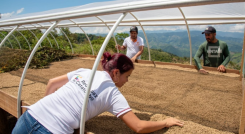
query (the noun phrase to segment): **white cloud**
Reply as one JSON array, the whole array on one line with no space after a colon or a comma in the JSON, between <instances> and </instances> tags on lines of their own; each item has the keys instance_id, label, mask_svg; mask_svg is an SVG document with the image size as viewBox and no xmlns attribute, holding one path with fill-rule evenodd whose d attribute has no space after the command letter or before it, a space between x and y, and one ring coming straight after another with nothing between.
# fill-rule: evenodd
<instances>
[{"instance_id":1,"label":"white cloud","mask_svg":"<svg viewBox=\"0 0 245 134\"><path fill-rule=\"evenodd\" d=\"M10 13L5 13L1 14L2 19L3 18L7 18L12 16L15 12L14 11Z\"/></svg>"},{"instance_id":2,"label":"white cloud","mask_svg":"<svg viewBox=\"0 0 245 134\"><path fill-rule=\"evenodd\" d=\"M20 14L22 11L23 13L24 8L22 8L16 11L18 12L15 13Z\"/></svg>"},{"instance_id":3,"label":"white cloud","mask_svg":"<svg viewBox=\"0 0 245 134\"><path fill-rule=\"evenodd\" d=\"M22 8L16 11L17 12L14 11L9 13L5 13L1 14L2 19L3 18L7 18L18 15L19 14L23 12L24 8Z\"/></svg>"}]
</instances>

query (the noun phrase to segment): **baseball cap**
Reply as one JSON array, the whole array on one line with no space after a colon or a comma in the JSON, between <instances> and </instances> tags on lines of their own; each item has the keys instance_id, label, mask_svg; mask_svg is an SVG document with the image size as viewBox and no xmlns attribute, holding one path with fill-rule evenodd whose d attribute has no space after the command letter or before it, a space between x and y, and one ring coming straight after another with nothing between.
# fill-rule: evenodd
<instances>
[{"instance_id":1,"label":"baseball cap","mask_svg":"<svg viewBox=\"0 0 245 134\"><path fill-rule=\"evenodd\" d=\"M202 32L202 34L207 33L207 34L212 33L216 33L216 29L214 27L210 26L206 28L204 32Z\"/></svg>"}]
</instances>

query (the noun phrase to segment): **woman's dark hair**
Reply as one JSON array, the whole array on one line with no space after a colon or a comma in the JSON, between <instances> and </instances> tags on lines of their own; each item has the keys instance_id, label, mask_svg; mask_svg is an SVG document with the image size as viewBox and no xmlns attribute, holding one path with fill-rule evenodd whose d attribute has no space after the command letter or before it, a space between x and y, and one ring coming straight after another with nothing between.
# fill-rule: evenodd
<instances>
[{"instance_id":1,"label":"woman's dark hair","mask_svg":"<svg viewBox=\"0 0 245 134\"><path fill-rule=\"evenodd\" d=\"M104 71L110 72L115 69L119 69L120 73L122 74L132 69L134 69L134 67L133 63L126 55L118 53L116 53L113 55L112 56L109 52L105 52L104 54L103 52L103 57L102 64Z\"/></svg>"}]
</instances>

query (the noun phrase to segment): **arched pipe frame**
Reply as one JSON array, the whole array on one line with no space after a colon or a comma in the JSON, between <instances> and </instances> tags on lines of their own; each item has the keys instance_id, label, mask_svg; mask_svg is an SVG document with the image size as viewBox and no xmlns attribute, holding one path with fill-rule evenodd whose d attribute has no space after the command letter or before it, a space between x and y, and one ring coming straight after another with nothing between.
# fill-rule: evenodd
<instances>
[{"instance_id":1,"label":"arched pipe frame","mask_svg":"<svg viewBox=\"0 0 245 134\"><path fill-rule=\"evenodd\" d=\"M51 49L53 47L48 37L49 36L46 37L48 41L50 43ZM37 23L36 24L38 25L42 27L43 27L43 26ZM37 26L32 25L35 27ZM47 30L46 28L45 30ZM41 32L42 34L42 31Z\"/></svg>"},{"instance_id":2,"label":"arched pipe frame","mask_svg":"<svg viewBox=\"0 0 245 134\"><path fill-rule=\"evenodd\" d=\"M141 23L138 19L133 13L129 12L137 21L139 24L140 25L145 37L148 49L149 59L149 61L151 61L151 57L149 44L147 36L143 27L141 24Z\"/></svg>"},{"instance_id":3,"label":"arched pipe frame","mask_svg":"<svg viewBox=\"0 0 245 134\"><path fill-rule=\"evenodd\" d=\"M20 43L16 37L15 37L13 33L12 35L17 42L20 48L21 49L22 49Z\"/></svg>"},{"instance_id":4,"label":"arched pipe frame","mask_svg":"<svg viewBox=\"0 0 245 134\"><path fill-rule=\"evenodd\" d=\"M189 41L190 49L190 65L192 65L192 46L191 37L189 29L188 23L184 14L181 8L179 6L178 8L182 15L185 21L186 26L188 34Z\"/></svg>"},{"instance_id":5,"label":"arched pipe frame","mask_svg":"<svg viewBox=\"0 0 245 134\"><path fill-rule=\"evenodd\" d=\"M15 28L11 30L11 33L10 31L6 37L5 35L5 37L0 44L0 49L1 47L9 37L11 34L12 36L12 33L20 26L16 26Z\"/></svg>"},{"instance_id":6,"label":"arched pipe frame","mask_svg":"<svg viewBox=\"0 0 245 134\"><path fill-rule=\"evenodd\" d=\"M50 44L51 48L53 48L53 47L48 37L49 36L46 37L48 41ZM45 30L47 30L46 28Z\"/></svg>"},{"instance_id":7,"label":"arched pipe frame","mask_svg":"<svg viewBox=\"0 0 245 134\"><path fill-rule=\"evenodd\" d=\"M96 71L99 63L100 63L100 60L107 45L111 37L118 26L119 24L127 14L128 13L123 13L116 22L112 28L109 32L103 43L97 56L93 67L89 78L87 90L85 95L84 102L82 107L80 125L80 134L83 134L84 133L85 123L85 117L87 109L88 98L90 93L92 82Z\"/></svg>"},{"instance_id":8,"label":"arched pipe frame","mask_svg":"<svg viewBox=\"0 0 245 134\"><path fill-rule=\"evenodd\" d=\"M31 50L31 47L29 42L26 38L21 32L17 30L17 31L26 41L28 45L30 50Z\"/></svg>"},{"instance_id":9,"label":"arched pipe frame","mask_svg":"<svg viewBox=\"0 0 245 134\"><path fill-rule=\"evenodd\" d=\"M63 32L61 28L58 29L64 34L68 41L72 50L72 54L74 54L73 48L71 43L68 37L65 33L64 30Z\"/></svg>"},{"instance_id":10,"label":"arched pipe frame","mask_svg":"<svg viewBox=\"0 0 245 134\"><path fill-rule=\"evenodd\" d=\"M39 40L37 36L36 37L35 33L33 33L29 28L28 31L30 31L34 37L35 37L37 41ZM40 47L43 47L41 45L40 43Z\"/></svg>"},{"instance_id":11,"label":"arched pipe frame","mask_svg":"<svg viewBox=\"0 0 245 134\"><path fill-rule=\"evenodd\" d=\"M102 23L104 23L106 27L107 27L110 32L111 29L110 28L104 20L97 16L94 17L98 18ZM117 44L117 42L115 37L113 33L113 37L115 44L116 46ZM119 50L117 46L117 53L119 53Z\"/></svg>"},{"instance_id":12,"label":"arched pipe frame","mask_svg":"<svg viewBox=\"0 0 245 134\"><path fill-rule=\"evenodd\" d=\"M31 32L31 34L35 37L37 41L39 40L35 34L28 28L24 26L21 27L23 27L27 29L27 30ZM32 24L30 25L33 25L36 29L37 27ZM40 46L41 48L41 45Z\"/></svg>"},{"instance_id":13,"label":"arched pipe frame","mask_svg":"<svg viewBox=\"0 0 245 134\"><path fill-rule=\"evenodd\" d=\"M58 21L56 21L42 36L38 41L34 48L33 49L28 59L22 74L20 82L18 91L17 106L17 117L19 118L21 115L21 96L22 88L26 73L32 59L39 46L42 42L47 36L51 31L58 23Z\"/></svg>"},{"instance_id":14,"label":"arched pipe frame","mask_svg":"<svg viewBox=\"0 0 245 134\"><path fill-rule=\"evenodd\" d=\"M85 35L87 39L88 40L91 47L92 53L94 56L94 52L93 47L89 38L85 32L80 26L76 24L76 22L70 19L70 21L77 25L83 32Z\"/></svg>"},{"instance_id":15,"label":"arched pipe frame","mask_svg":"<svg viewBox=\"0 0 245 134\"><path fill-rule=\"evenodd\" d=\"M50 31L50 34L55 41L58 49L59 49L59 45L56 39Z\"/></svg>"},{"instance_id":16,"label":"arched pipe frame","mask_svg":"<svg viewBox=\"0 0 245 134\"><path fill-rule=\"evenodd\" d=\"M13 46L9 39L7 39L10 44L13 50ZM5 39L5 35L4 34L0 32L0 34L4 36ZM2 39L2 41L3 41L3 40Z\"/></svg>"}]
</instances>

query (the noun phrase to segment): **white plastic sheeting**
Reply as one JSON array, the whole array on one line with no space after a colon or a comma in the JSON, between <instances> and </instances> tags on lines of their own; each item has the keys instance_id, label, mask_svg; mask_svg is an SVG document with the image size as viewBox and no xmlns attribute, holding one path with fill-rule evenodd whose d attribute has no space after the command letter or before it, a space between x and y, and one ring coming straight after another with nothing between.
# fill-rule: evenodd
<instances>
[{"instance_id":1,"label":"white plastic sheeting","mask_svg":"<svg viewBox=\"0 0 245 134\"><path fill-rule=\"evenodd\" d=\"M25 24L27 28L41 28L42 26L46 28L50 27L51 25L50 21L61 20L58 26L76 26L71 22L67 19L72 19L78 24L83 26L96 27L105 26L102 22L98 20L95 16L97 16L104 20L104 22L111 26L110 23L114 24L120 13L125 12L131 12L136 16L143 26L180 25L185 25L184 19L177 7L180 7L185 15L187 21L192 21L187 23L191 25L210 24L208 20L212 20L212 24L218 24L245 23L245 4L244 0L176 0L132 0L116 0L118 1L113 1L93 3L85 5L68 8L56 9L43 12L35 13L28 14L9 18L1 19L0 24L0 30L11 30L11 28L3 26L12 26ZM139 23L131 23L136 21L131 15L127 15L123 21L119 26L139 25ZM21 25L19 29L25 29ZM200 20L198 21L193 21L194 20Z\"/></svg>"}]
</instances>

